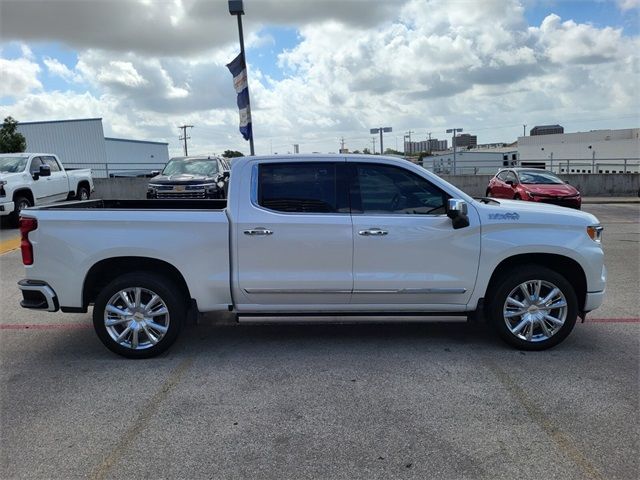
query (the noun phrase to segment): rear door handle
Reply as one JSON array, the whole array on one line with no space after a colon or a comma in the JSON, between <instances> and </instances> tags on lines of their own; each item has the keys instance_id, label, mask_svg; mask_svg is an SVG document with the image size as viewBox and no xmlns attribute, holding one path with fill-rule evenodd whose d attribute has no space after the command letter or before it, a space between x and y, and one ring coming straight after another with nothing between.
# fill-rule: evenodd
<instances>
[{"instance_id":1,"label":"rear door handle","mask_svg":"<svg viewBox=\"0 0 640 480\"><path fill-rule=\"evenodd\" d=\"M263 236L272 235L273 231L267 229L262 227L258 227L251 229L243 231L245 235L256 236Z\"/></svg>"},{"instance_id":2,"label":"rear door handle","mask_svg":"<svg viewBox=\"0 0 640 480\"><path fill-rule=\"evenodd\" d=\"M365 230L361 230L357 233L362 236L383 236L388 234L388 231L377 228L372 228L370 229Z\"/></svg>"}]
</instances>

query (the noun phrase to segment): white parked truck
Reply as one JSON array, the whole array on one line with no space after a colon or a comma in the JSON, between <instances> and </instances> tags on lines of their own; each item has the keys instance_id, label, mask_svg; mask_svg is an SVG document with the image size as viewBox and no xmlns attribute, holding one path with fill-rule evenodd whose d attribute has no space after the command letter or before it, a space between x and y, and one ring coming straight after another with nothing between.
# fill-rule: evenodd
<instances>
[{"instance_id":1,"label":"white parked truck","mask_svg":"<svg viewBox=\"0 0 640 480\"><path fill-rule=\"evenodd\" d=\"M84 313L93 304L93 321L98 337L111 350L127 357L148 357L160 353L174 342L190 308L201 312L232 311L239 322L400 321L485 317L508 343L522 349L545 349L562 341L573 328L577 318L602 305L606 275L601 244L602 228L594 215L556 206L506 200L474 199L421 167L399 159L379 155L242 157L233 163L228 200L95 200L28 209L21 213L22 252L27 277L18 283L23 295L22 307Z\"/></svg>"},{"instance_id":2,"label":"white parked truck","mask_svg":"<svg viewBox=\"0 0 640 480\"><path fill-rule=\"evenodd\" d=\"M90 169L65 169L56 155L44 153L12 153L8 154L0 154L0 216L10 215L16 222L22 209L69 199L87 200L94 189L93 181Z\"/></svg>"}]
</instances>

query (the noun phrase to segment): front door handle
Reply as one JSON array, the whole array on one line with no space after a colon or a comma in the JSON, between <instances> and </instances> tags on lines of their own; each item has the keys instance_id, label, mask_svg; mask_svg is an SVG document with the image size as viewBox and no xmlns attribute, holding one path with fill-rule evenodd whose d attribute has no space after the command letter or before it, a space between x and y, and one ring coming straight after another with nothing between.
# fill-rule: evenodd
<instances>
[{"instance_id":1,"label":"front door handle","mask_svg":"<svg viewBox=\"0 0 640 480\"><path fill-rule=\"evenodd\" d=\"M370 229L364 230L360 230L358 233L363 236L383 236L388 234L388 231L377 228L372 228Z\"/></svg>"},{"instance_id":2,"label":"front door handle","mask_svg":"<svg viewBox=\"0 0 640 480\"><path fill-rule=\"evenodd\" d=\"M256 236L263 236L272 235L273 231L267 229L262 227L258 227L251 229L243 231L245 235Z\"/></svg>"}]
</instances>

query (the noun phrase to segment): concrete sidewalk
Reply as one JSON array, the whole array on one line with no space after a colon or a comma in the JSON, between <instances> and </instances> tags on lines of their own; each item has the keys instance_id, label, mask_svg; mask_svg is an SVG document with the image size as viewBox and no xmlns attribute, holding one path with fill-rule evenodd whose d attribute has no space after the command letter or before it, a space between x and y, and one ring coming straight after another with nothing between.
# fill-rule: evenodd
<instances>
[{"instance_id":1,"label":"concrete sidewalk","mask_svg":"<svg viewBox=\"0 0 640 480\"><path fill-rule=\"evenodd\" d=\"M582 197L582 204L640 204L640 197L609 197Z\"/></svg>"}]
</instances>

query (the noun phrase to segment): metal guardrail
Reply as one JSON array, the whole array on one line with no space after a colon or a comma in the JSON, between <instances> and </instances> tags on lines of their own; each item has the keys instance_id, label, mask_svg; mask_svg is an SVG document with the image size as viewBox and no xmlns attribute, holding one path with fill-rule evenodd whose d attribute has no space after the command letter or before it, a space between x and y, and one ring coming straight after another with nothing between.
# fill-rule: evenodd
<instances>
[{"instance_id":1,"label":"metal guardrail","mask_svg":"<svg viewBox=\"0 0 640 480\"><path fill-rule=\"evenodd\" d=\"M96 178L123 177L150 177L152 171L158 171L163 169L166 163L145 163L115 162L104 163L90 162L84 162L82 163L75 163L67 165L69 169L82 168L90 168L92 171L92 175Z\"/></svg>"},{"instance_id":2,"label":"metal guardrail","mask_svg":"<svg viewBox=\"0 0 640 480\"><path fill-rule=\"evenodd\" d=\"M463 175L494 174L500 169L512 167L520 167L543 168L557 174L583 173L587 174L632 173L640 173L640 158L590 159L557 159L553 158L520 160L501 160L497 159L489 160L480 160L458 159L454 170L453 163L442 159L432 159L425 157L422 163L423 167L437 174Z\"/></svg>"}]
</instances>

